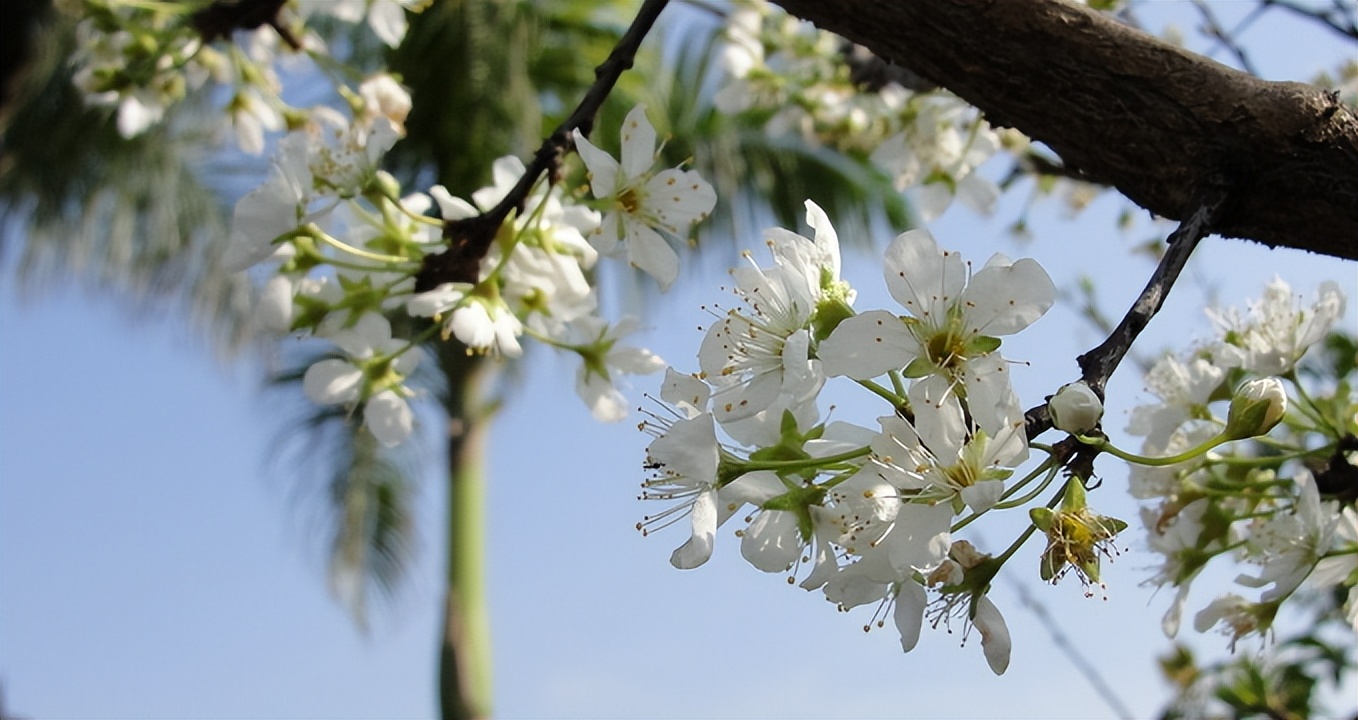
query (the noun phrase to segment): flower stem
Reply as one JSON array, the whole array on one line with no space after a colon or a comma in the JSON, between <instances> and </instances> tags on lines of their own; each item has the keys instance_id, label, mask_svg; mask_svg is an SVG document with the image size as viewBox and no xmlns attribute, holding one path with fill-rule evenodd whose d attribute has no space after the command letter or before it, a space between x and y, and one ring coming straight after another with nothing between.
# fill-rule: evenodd
<instances>
[{"instance_id":1,"label":"flower stem","mask_svg":"<svg viewBox=\"0 0 1358 720\"><path fill-rule=\"evenodd\" d=\"M893 408L900 407L906 404L905 396L892 392L874 381L868 380L856 380L858 384L878 395L892 404Z\"/></svg>"},{"instance_id":2,"label":"flower stem","mask_svg":"<svg viewBox=\"0 0 1358 720\"><path fill-rule=\"evenodd\" d=\"M797 470L809 468L822 467L863 457L871 453L871 446L865 446L860 448L830 456L793 460L744 461L742 465L748 470Z\"/></svg>"},{"instance_id":3,"label":"flower stem","mask_svg":"<svg viewBox=\"0 0 1358 720\"><path fill-rule=\"evenodd\" d=\"M1107 439L1087 436L1077 436L1080 442L1097 448L1102 452L1106 452L1124 460L1146 466L1160 467L1174 465L1191 460L1204 454L1216 447L1230 440L1223 435L1217 435L1196 447L1175 455L1163 457L1151 457L1138 455L1124 451L1111 444Z\"/></svg>"}]
</instances>

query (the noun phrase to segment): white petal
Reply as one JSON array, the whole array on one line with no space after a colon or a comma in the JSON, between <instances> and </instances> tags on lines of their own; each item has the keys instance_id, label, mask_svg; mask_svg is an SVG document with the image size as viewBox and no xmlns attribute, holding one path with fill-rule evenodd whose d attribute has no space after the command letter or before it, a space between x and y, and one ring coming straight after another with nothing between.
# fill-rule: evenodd
<instances>
[{"instance_id":1,"label":"white petal","mask_svg":"<svg viewBox=\"0 0 1358 720\"><path fill-rule=\"evenodd\" d=\"M577 375L576 391L589 408L594 419L603 422L616 422L625 418L628 411L626 397L606 378L601 377L597 374L583 371Z\"/></svg>"},{"instance_id":2,"label":"white petal","mask_svg":"<svg viewBox=\"0 0 1358 720\"><path fill-rule=\"evenodd\" d=\"M645 113L645 106L638 104L628 114L624 120L621 131L621 165L625 178L624 182L628 183L641 177L654 165L655 156L656 134Z\"/></svg>"},{"instance_id":3,"label":"white petal","mask_svg":"<svg viewBox=\"0 0 1358 720\"><path fill-rule=\"evenodd\" d=\"M374 313L366 313L351 327L339 330L330 335L329 339L349 356L358 359L366 359L385 346L391 338L389 321L381 315Z\"/></svg>"},{"instance_id":4,"label":"white petal","mask_svg":"<svg viewBox=\"0 0 1358 720\"><path fill-rule=\"evenodd\" d=\"M693 569L703 564L711 557L717 525L716 496L715 491L708 491L700 494L695 498L690 511L692 534L689 540L673 552L670 561L673 566L679 569Z\"/></svg>"},{"instance_id":5,"label":"white petal","mask_svg":"<svg viewBox=\"0 0 1358 720\"><path fill-rule=\"evenodd\" d=\"M814 241L823 258L828 261L834 278L838 278L840 274L840 259L839 244L837 233L825 212L814 201L805 201L807 223L814 229Z\"/></svg>"},{"instance_id":6,"label":"white petal","mask_svg":"<svg viewBox=\"0 0 1358 720\"><path fill-rule=\"evenodd\" d=\"M229 272L244 270L269 257L274 250L273 240L297 227L297 206L289 200L278 195L279 186L271 181L256 189L242 198L235 206L229 241L222 258L223 268Z\"/></svg>"},{"instance_id":7,"label":"white petal","mask_svg":"<svg viewBox=\"0 0 1358 720\"><path fill-rule=\"evenodd\" d=\"M902 581L899 593L896 598L896 605L893 617L900 636L903 652L910 652L917 644L922 627L923 615L926 605L926 593L923 587L911 580Z\"/></svg>"},{"instance_id":8,"label":"white petal","mask_svg":"<svg viewBox=\"0 0 1358 720\"><path fill-rule=\"evenodd\" d=\"M658 372L666 367L664 360L647 349L630 346L615 346L607 355L606 361L609 366L629 374L647 374Z\"/></svg>"},{"instance_id":9,"label":"white petal","mask_svg":"<svg viewBox=\"0 0 1358 720\"><path fill-rule=\"evenodd\" d=\"M577 152L586 167L592 191L596 198L612 197L620 189L617 182L618 163L611 155L593 145L577 130L572 131Z\"/></svg>"},{"instance_id":10,"label":"white petal","mask_svg":"<svg viewBox=\"0 0 1358 720\"><path fill-rule=\"evenodd\" d=\"M1055 288L1046 271L1034 260L1025 258L1011 264L1001 255L997 255L981 270L974 275L964 294L969 308L966 314L969 332L991 336L998 336L1012 334L1026 328L1043 315L1054 304Z\"/></svg>"},{"instance_id":11,"label":"white petal","mask_svg":"<svg viewBox=\"0 0 1358 720\"><path fill-rule=\"evenodd\" d=\"M950 529L952 517L952 510L946 503L930 506L910 503L903 506L897 513L894 524L883 542L887 545L890 563L898 578L907 576L916 571L928 571L938 566L947 556L951 543Z\"/></svg>"},{"instance_id":12,"label":"white petal","mask_svg":"<svg viewBox=\"0 0 1358 720\"><path fill-rule=\"evenodd\" d=\"M773 372L762 372L752 376L747 382L729 382L717 385L714 390L712 398L712 411L718 421L724 425L750 418L769 407L778 397L782 387L781 373Z\"/></svg>"},{"instance_id":13,"label":"white petal","mask_svg":"<svg viewBox=\"0 0 1358 720\"><path fill-rule=\"evenodd\" d=\"M397 2L390 0L384 1L373 2L368 15L368 24L377 36L388 46L394 48L400 45L407 31L407 23L403 7Z\"/></svg>"},{"instance_id":14,"label":"white petal","mask_svg":"<svg viewBox=\"0 0 1358 720\"><path fill-rule=\"evenodd\" d=\"M993 437L1023 418L1023 410L1012 388L1009 375L1007 362L997 351L968 360L963 368L962 379L966 392L969 408L972 412L974 422Z\"/></svg>"},{"instance_id":15,"label":"white petal","mask_svg":"<svg viewBox=\"0 0 1358 720\"><path fill-rule=\"evenodd\" d=\"M641 214L652 216L657 220L657 227L679 236L687 233L690 226L706 217L714 208L716 200L715 190L695 171L669 169L658 173L646 183L645 196L646 200Z\"/></svg>"},{"instance_id":16,"label":"white petal","mask_svg":"<svg viewBox=\"0 0 1358 720\"><path fill-rule=\"evenodd\" d=\"M986 511L999 501L1004 491L1004 483L999 480L986 480L964 488L960 491L960 495L968 507L974 512L978 513Z\"/></svg>"},{"instance_id":17,"label":"white petal","mask_svg":"<svg viewBox=\"0 0 1358 720\"><path fill-rule=\"evenodd\" d=\"M604 216L597 228L588 235L588 242L599 254L611 256L617 253L623 234L623 214L616 212Z\"/></svg>"},{"instance_id":18,"label":"white petal","mask_svg":"<svg viewBox=\"0 0 1358 720\"><path fill-rule=\"evenodd\" d=\"M368 428L381 444L387 447L394 447L402 443L413 431L413 414L406 400L392 390L385 390L369 397L364 409L364 419Z\"/></svg>"},{"instance_id":19,"label":"white petal","mask_svg":"<svg viewBox=\"0 0 1358 720\"><path fill-rule=\"evenodd\" d=\"M414 296L407 303L406 308L409 315L424 317L431 317L449 310L463 298L471 286L465 283L445 283L432 290Z\"/></svg>"},{"instance_id":20,"label":"white petal","mask_svg":"<svg viewBox=\"0 0 1358 720\"><path fill-rule=\"evenodd\" d=\"M454 196L445 188L440 185L434 185L429 192L439 206L441 218L446 221L451 220L457 220L469 218L480 214L476 208L465 200Z\"/></svg>"},{"instance_id":21,"label":"white petal","mask_svg":"<svg viewBox=\"0 0 1358 720\"><path fill-rule=\"evenodd\" d=\"M347 403L357 400L363 377L362 372L357 368L349 363L339 359L332 358L319 361L308 368L303 379L303 391L313 402L323 405Z\"/></svg>"},{"instance_id":22,"label":"white petal","mask_svg":"<svg viewBox=\"0 0 1358 720\"><path fill-rule=\"evenodd\" d=\"M454 310L449 320L450 327L456 338L472 349L484 350L491 347L495 340L495 329L484 303L472 301L465 304Z\"/></svg>"},{"instance_id":23,"label":"white petal","mask_svg":"<svg viewBox=\"0 0 1358 720\"><path fill-rule=\"evenodd\" d=\"M741 555L756 568L765 572L784 572L796 561L802 550L796 516L792 512L776 510L762 510L744 532L741 544Z\"/></svg>"},{"instance_id":24,"label":"white petal","mask_svg":"<svg viewBox=\"0 0 1358 720\"><path fill-rule=\"evenodd\" d=\"M886 250L884 261L884 277L891 295L915 316L933 322L941 322L942 318L933 318L960 296L966 281L966 268L959 253L940 250L932 236L927 230L917 229L899 235Z\"/></svg>"},{"instance_id":25,"label":"white petal","mask_svg":"<svg viewBox=\"0 0 1358 720\"><path fill-rule=\"evenodd\" d=\"M689 417L693 417L706 411L707 405L710 395L710 390L706 383L690 375L682 374L670 367L666 373L666 377L661 390L661 399L686 411Z\"/></svg>"},{"instance_id":26,"label":"white petal","mask_svg":"<svg viewBox=\"0 0 1358 720\"><path fill-rule=\"evenodd\" d=\"M702 415L695 418L675 422L665 434L653 441L647 449L648 455L661 464L669 471L695 485L709 485L715 482L719 459L713 419L710 415Z\"/></svg>"},{"instance_id":27,"label":"white petal","mask_svg":"<svg viewBox=\"0 0 1358 720\"><path fill-rule=\"evenodd\" d=\"M626 239L629 262L655 278L662 291L667 290L678 276L678 256L674 249L654 230L640 223L624 221L626 225Z\"/></svg>"},{"instance_id":28,"label":"white petal","mask_svg":"<svg viewBox=\"0 0 1358 720\"><path fill-rule=\"evenodd\" d=\"M918 342L897 316L884 310L873 310L846 319L840 323L826 340L819 345L818 353L826 376L847 376L856 380L872 379L894 369L900 369L918 356L920 349Z\"/></svg>"},{"instance_id":29,"label":"white petal","mask_svg":"<svg viewBox=\"0 0 1358 720\"><path fill-rule=\"evenodd\" d=\"M907 394L915 413L914 430L927 448L945 464L950 464L958 458L969 434L961 404L951 386L951 381L941 375L932 375L913 382Z\"/></svg>"},{"instance_id":30,"label":"white petal","mask_svg":"<svg viewBox=\"0 0 1358 720\"><path fill-rule=\"evenodd\" d=\"M977 601L976 612L973 623L982 636L982 646L989 666L996 675L1001 675L1006 671L1010 660L1011 640L1004 618L988 597L983 596Z\"/></svg>"},{"instance_id":31,"label":"white petal","mask_svg":"<svg viewBox=\"0 0 1358 720\"><path fill-rule=\"evenodd\" d=\"M262 327L269 331L277 333L287 333L291 328L293 312L293 281L285 275L275 275L262 288L255 312L255 317Z\"/></svg>"}]
</instances>

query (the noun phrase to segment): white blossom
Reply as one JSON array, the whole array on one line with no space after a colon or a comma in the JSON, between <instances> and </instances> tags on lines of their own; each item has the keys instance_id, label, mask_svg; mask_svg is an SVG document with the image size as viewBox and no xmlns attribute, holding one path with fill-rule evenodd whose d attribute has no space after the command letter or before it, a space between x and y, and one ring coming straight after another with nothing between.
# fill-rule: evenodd
<instances>
[{"instance_id":1,"label":"white blossom","mask_svg":"<svg viewBox=\"0 0 1358 720\"><path fill-rule=\"evenodd\" d=\"M413 430L413 414L404 397L411 393L401 383L420 361L419 348L407 348L408 342L392 338L390 324L384 317L372 313L361 316L353 326L334 333L328 338L347 355L348 359L333 358L322 360L308 368L303 378L303 389L308 398L320 405L340 404L350 406L363 403L365 424L382 445L393 447L403 442ZM384 373L376 376L371 369L371 362L389 359Z\"/></svg>"},{"instance_id":2,"label":"white blossom","mask_svg":"<svg viewBox=\"0 0 1358 720\"><path fill-rule=\"evenodd\" d=\"M993 436L1022 418L1022 411L1011 388L1005 360L995 350L999 343L993 338L1018 332L1037 320L1054 303L1055 289L1046 272L1031 258L1013 262L998 253L968 281L966 267L958 253L940 250L927 230L912 230L897 237L886 252L884 272L889 291L911 314L901 319L888 311L870 311L844 320L818 348L826 375L845 375L861 381L912 365L911 374L938 374L962 386L968 407L980 426Z\"/></svg>"},{"instance_id":3,"label":"white blossom","mask_svg":"<svg viewBox=\"0 0 1358 720\"><path fill-rule=\"evenodd\" d=\"M590 239L602 254L615 254L620 243L625 244L629 262L654 277L663 289L667 289L678 275L678 256L662 234L677 238L685 236L690 226L706 217L714 207L716 198L714 189L694 171L673 169L652 171L657 155L655 130L646 117L644 107L638 104L625 118L622 131L621 162L594 146L577 130L573 132L576 148L590 175L590 184L596 198L610 203L601 223Z\"/></svg>"}]
</instances>

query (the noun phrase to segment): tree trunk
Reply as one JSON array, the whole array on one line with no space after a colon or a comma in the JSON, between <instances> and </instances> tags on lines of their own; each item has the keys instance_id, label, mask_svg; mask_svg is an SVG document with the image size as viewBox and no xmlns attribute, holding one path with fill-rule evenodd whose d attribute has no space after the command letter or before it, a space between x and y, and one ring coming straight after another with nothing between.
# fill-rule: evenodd
<instances>
[{"instance_id":1,"label":"tree trunk","mask_svg":"<svg viewBox=\"0 0 1358 720\"><path fill-rule=\"evenodd\" d=\"M486 488L485 455L493 409L481 397L493 368L480 356L467 355L461 343L451 342L441 345L440 362L448 384L445 408L448 414L448 455L449 499L447 547L448 557L444 625L441 637L439 679L441 717L447 720L464 720L489 717L491 709L491 648L485 577L486 525Z\"/></svg>"},{"instance_id":2,"label":"tree trunk","mask_svg":"<svg viewBox=\"0 0 1358 720\"><path fill-rule=\"evenodd\" d=\"M813 0L774 0L792 14L841 35L947 89L982 110L992 125L1015 128L1053 149L1067 166L1093 182L1113 186L1141 207L1173 220L1184 220L1197 189L1208 177L1222 177L1230 191L1228 203L1212 233L1358 260L1358 114L1324 91L1306 84L1263 81L1161 41L1088 8L1054 0L858 0L848 3Z\"/></svg>"}]
</instances>

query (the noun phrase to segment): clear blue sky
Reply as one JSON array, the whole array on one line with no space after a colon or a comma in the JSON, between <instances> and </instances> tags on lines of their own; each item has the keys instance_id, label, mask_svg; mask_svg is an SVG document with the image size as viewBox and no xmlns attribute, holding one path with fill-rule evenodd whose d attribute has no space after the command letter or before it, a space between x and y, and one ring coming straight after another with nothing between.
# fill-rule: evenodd
<instances>
[{"instance_id":1,"label":"clear blue sky","mask_svg":"<svg viewBox=\"0 0 1358 720\"><path fill-rule=\"evenodd\" d=\"M176 318L139 319L106 297L56 289L24 303L7 282L0 292L0 682L7 711L37 717L429 717L434 715L437 614L441 603L443 482L434 460L421 492L421 553L410 584L364 638L327 593L319 544L292 492L288 466L269 463L269 444L283 427L278 403L261 400L258 365L224 367ZM642 539L632 527L649 508L635 500L646 439L630 422L608 427L594 423L571 389L574 361L539 351L527 364L526 380L496 426L491 457L491 581L498 715L505 717L821 717L825 716L1110 717L1112 711L1080 677L1005 579L994 593L1014 637L1013 663L1005 677L992 677L976 644L927 627L919 648L902 656L894 630L860 631L870 611L839 615L828 603L744 564L728 525L712 562L697 571L676 572L666 560L683 535L678 529ZM1077 584L1046 587L1036 578L1037 543L1016 563L1025 584L1138 718L1155 712L1165 696L1151 657L1167 648L1158 624L1172 593L1138 587L1153 559L1135 544L1106 570L1109 599L1084 599ZM1081 272L1095 275L1108 311L1120 313L1144 282L1150 263L1128 257L1110 229L1113 197L1071 223L1050 203L1033 226L1037 241L1017 248L1002 233L1021 200L1015 196L988 222L956 208L932 228L940 241L980 264L993 251L1037 257L1064 288ZM1276 272L1307 293L1322 279L1336 279L1351 297L1345 324L1353 331L1358 284L1354 264L1212 239L1201 248L1189 267L1199 286L1177 288L1139 347L1149 353L1207 332L1205 287L1227 304L1254 297ZM1033 363L1014 372L1027 404L1077 375L1073 358L1098 338L1060 307L1027 334L1006 342L1006 356ZM646 342L680 369L693 370L704 302L728 301L718 276L702 277L691 263L678 287L657 305ZM890 306L873 256L850 257L844 274L860 288L859 309ZM1134 506L1121 489L1122 471L1106 463L1107 483L1091 499L1102 511L1132 520ZM1139 380L1129 368L1116 379L1110 426L1138 399ZM845 401L835 416L871 426L878 409ZM432 453L439 450L437 419L425 414L421 439ZM1225 639L1209 634L1196 646L1223 655ZM643 377L632 385L635 402L659 383ZM1201 580L1191 606L1210 601L1212 588ZM1303 75L1334 54L1298 63ZM757 237L739 243L761 255Z\"/></svg>"}]
</instances>

